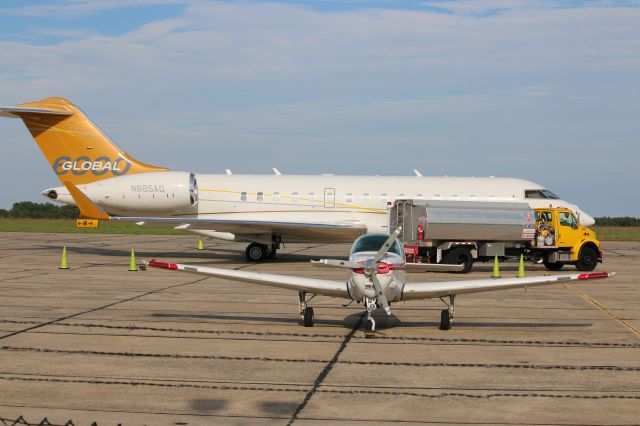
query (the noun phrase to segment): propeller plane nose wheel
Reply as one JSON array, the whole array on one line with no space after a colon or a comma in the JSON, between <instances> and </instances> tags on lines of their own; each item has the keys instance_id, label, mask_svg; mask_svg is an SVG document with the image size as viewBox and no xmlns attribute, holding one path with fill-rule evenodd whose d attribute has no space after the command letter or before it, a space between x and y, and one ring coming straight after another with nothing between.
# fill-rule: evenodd
<instances>
[{"instance_id":1,"label":"propeller plane nose wheel","mask_svg":"<svg viewBox=\"0 0 640 426\"><path fill-rule=\"evenodd\" d=\"M365 338L375 338L375 329L376 323L372 316L374 310L377 308L376 301L372 299L367 299L366 303L367 309L367 319L371 326L371 330L365 330Z\"/></svg>"}]
</instances>

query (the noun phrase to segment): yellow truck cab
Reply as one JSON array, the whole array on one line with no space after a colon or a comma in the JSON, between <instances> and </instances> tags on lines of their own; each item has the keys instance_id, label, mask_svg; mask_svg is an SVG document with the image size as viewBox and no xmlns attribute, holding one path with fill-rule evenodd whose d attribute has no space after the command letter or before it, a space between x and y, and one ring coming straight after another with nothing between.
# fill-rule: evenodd
<instances>
[{"instance_id":1,"label":"yellow truck cab","mask_svg":"<svg viewBox=\"0 0 640 426\"><path fill-rule=\"evenodd\" d=\"M535 211L536 233L531 247L536 259L541 260L549 270L559 270L566 264L573 264L579 271L592 271L602 259L601 243L597 240L594 231L580 225L573 211L565 208L537 208Z\"/></svg>"}]
</instances>

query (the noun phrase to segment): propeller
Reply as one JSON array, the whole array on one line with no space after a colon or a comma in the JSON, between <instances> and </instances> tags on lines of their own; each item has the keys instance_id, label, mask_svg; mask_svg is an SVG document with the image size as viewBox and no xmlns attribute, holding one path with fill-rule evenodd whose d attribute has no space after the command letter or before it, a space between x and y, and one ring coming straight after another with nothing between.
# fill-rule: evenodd
<instances>
[{"instance_id":1,"label":"propeller","mask_svg":"<svg viewBox=\"0 0 640 426\"><path fill-rule=\"evenodd\" d=\"M377 277L378 269L378 263L384 258L390 247L394 244L402 229L400 225L387 239L373 258L370 258L365 261L364 265L356 262L332 259L322 259L317 261L311 260L311 263L315 266L326 266L351 269L361 269L368 278L372 281L376 294L377 299L388 315L391 314L389 303L385 295L381 284Z\"/></svg>"},{"instance_id":2,"label":"propeller","mask_svg":"<svg viewBox=\"0 0 640 426\"><path fill-rule=\"evenodd\" d=\"M365 264L364 272L372 281L378 300L387 314L387 316L391 314L390 306L382 288L381 284L377 277L377 264L385 255L391 246L396 240L401 231L402 227L400 225L389 237L384 243L373 259L368 259Z\"/></svg>"}]
</instances>

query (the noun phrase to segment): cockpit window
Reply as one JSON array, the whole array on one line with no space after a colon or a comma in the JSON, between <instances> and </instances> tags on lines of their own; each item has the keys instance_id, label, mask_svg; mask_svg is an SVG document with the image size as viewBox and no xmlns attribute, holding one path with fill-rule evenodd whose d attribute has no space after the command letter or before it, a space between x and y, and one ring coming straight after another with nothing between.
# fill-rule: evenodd
<instances>
[{"instance_id":1,"label":"cockpit window","mask_svg":"<svg viewBox=\"0 0 640 426\"><path fill-rule=\"evenodd\" d=\"M361 237L355 242L353 247L350 253L363 252L377 252L382 246L387 239L389 235L379 234L372 235L366 235ZM396 239L387 252L391 252L403 256L402 248L397 239Z\"/></svg>"},{"instance_id":2,"label":"cockpit window","mask_svg":"<svg viewBox=\"0 0 640 426\"><path fill-rule=\"evenodd\" d=\"M533 190L525 190L525 198L530 199L560 199L557 195L550 191L546 189L537 189Z\"/></svg>"}]
</instances>

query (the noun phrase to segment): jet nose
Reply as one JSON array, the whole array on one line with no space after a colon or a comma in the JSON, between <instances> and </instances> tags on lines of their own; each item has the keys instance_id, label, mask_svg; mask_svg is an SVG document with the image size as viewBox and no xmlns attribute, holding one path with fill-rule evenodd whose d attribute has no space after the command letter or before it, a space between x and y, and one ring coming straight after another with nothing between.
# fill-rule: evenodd
<instances>
[{"instance_id":1,"label":"jet nose","mask_svg":"<svg viewBox=\"0 0 640 426\"><path fill-rule=\"evenodd\" d=\"M579 219L580 225L587 227L589 227L595 225L595 219L591 216L582 211L579 211Z\"/></svg>"}]
</instances>

